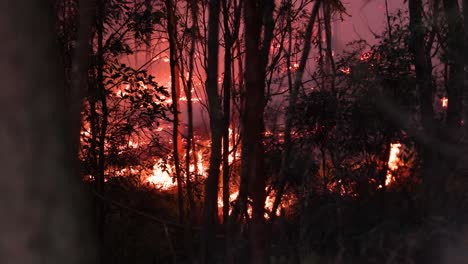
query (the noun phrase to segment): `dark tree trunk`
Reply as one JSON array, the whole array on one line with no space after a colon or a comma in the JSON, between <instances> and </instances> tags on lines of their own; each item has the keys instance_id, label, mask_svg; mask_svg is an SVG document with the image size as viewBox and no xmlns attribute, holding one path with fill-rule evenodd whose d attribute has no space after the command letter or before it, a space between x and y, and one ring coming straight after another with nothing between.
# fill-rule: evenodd
<instances>
[{"instance_id":1,"label":"dark tree trunk","mask_svg":"<svg viewBox=\"0 0 468 264\"><path fill-rule=\"evenodd\" d=\"M180 128L180 117L181 117L179 104L180 92L180 80L179 82L180 72L177 61L176 27L174 9L172 0L166 0L165 2L166 6L168 34L169 39L170 61L171 83L172 106L173 118L173 134L172 138L173 142L173 147L174 165L176 174L175 175L177 183L179 215L179 222L183 223L185 218L184 213L184 204L183 193L182 178L180 164L180 159L179 155L182 151Z\"/></svg>"},{"instance_id":2,"label":"dark tree trunk","mask_svg":"<svg viewBox=\"0 0 468 264\"><path fill-rule=\"evenodd\" d=\"M72 127L69 122L70 106L65 104L64 78L60 63L58 46L53 31L53 9L49 1L29 1L20 0L12 2L0 2L0 30L5 40L0 47L0 78L2 82L2 95L0 99L0 140L2 147L0 158L2 173L0 180L0 212L2 216L0 227L0 263L94 263L93 248L90 238L88 217L83 217L84 210L83 205L84 198L79 187L78 162L70 138L71 134L78 135L76 125ZM76 111L72 115L80 115Z\"/></svg>"},{"instance_id":3,"label":"dark tree trunk","mask_svg":"<svg viewBox=\"0 0 468 264\"><path fill-rule=\"evenodd\" d=\"M232 48L234 44L234 41L238 36L240 25L241 4L236 5L237 1L235 1L234 12L234 20L233 29L231 30L229 22L229 8L228 1L223 0L223 23L225 31L224 34L225 43L224 66L223 93L223 109L224 117L223 140L223 223L227 225L229 217L229 180L230 176L229 159L229 129L231 117L231 98L232 76Z\"/></svg>"},{"instance_id":4,"label":"dark tree trunk","mask_svg":"<svg viewBox=\"0 0 468 264\"><path fill-rule=\"evenodd\" d=\"M264 215L264 210L266 195L265 189L266 185L266 181L263 144L264 120L263 116L265 104L265 69L268 59L273 25L269 24L274 6L273 1L266 1L264 7L254 1L246 1L244 6L245 36L245 107L242 119L242 145L241 158L243 179L248 181L248 192L252 198L252 218L250 234L250 263L269 263L268 241ZM266 21L264 34L263 49L260 49L262 32L262 17L258 14L262 14Z\"/></svg>"},{"instance_id":5,"label":"dark tree trunk","mask_svg":"<svg viewBox=\"0 0 468 264\"><path fill-rule=\"evenodd\" d=\"M328 63L327 71L330 75L328 79L330 80L330 88L331 92L335 93L335 85L336 67L334 58L333 54L332 43L331 18L332 20L331 8L330 3L326 2L324 2L323 7L324 22L325 36L326 43L327 65ZM317 1L316 4L318 3Z\"/></svg>"},{"instance_id":6,"label":"dark tree trunk","mask_svg":"<svg viewBox=\"0 0 468 264\"><path fill-rule=\"evenodd\" d=\"M456 144L460 138L459 131L461 125L462 109L462 103L463 81L464 76L463 61L463 22L457 0L443 0L443 3L445 14L447 21L447 56L449 68L448 91L447 124L448 129L446 137L450 141Z\"/></svg>"},{"instance_id":7,"label":"dark tree trunk","mask_svg":"<svg viewBox=\"0 0 468 264\"><path fill-rule=\"evenodd\" d=\"M234 246L235 240L234 238L236 234L231 228L232 227L229 216L230 202L230 171L229 156L230 152L229 143L230 140L229 129L231 121L231 109L232 75L234 72L232 53L232 49L234 44L234 40L237 39L240 27L242 2L234 1L234 20L233 27L231 30L229 21L230 13L230 7L227 0L222 0L223 10L224 37L225 43L224 66L223 93L223 108L224 116L223 139L223 187L222 191L223 207L223 222L225 229L226 240L225 243L225 250L227 261L234 261L234 253L232 249ZM234 142L236 138L232 137L232 142ZM235 134L233 131L233 137Z\"/></svg>"},{"instance_id":8,"label":"dark tree trunk","mask_svg":"<svg viewBox=\"0 0 468 264\"><path fill-rule=\"evenodd\" d=\"M190 222L194 222L195 218L195 205L193 189L191 180L190 165L190 154L192 150L194 156L196 155L195 150L191 148L192 144L193 136L193 114L192 93L193 83L194 61L194 57L196 45L198 22L198 3L196 0L192 0L190 9L192 17L191 38L191 44L189 54L189 73L188 77L187 88L185 92L187 99L188 130L187 136L186 153L186 162L185 166L186 172L186 177L187 195L189 204L189 208L188 215L190 219L189 223ZM196 164L195 158L193 163Z\"/></svg>"},{"instance_id":9,"label":"dark tree trunk","mask_svg":"<svg viewBox=\"0 0 468 264\"><path fill-rule=\"evenodd\" d=\"M208 62L206 86L206 90L208 98L211 136L211 147L210 160L207 179L205 185L204 210L204 225L201 244L201 263L213 263L214 252L213 250L214 234L217 222L217 200L222 149L223 118L218 90L218 58L219 48L218 44L219 36L219 26L220 4L219 0L209 0L208 49Z\"/></svg>"},{"instance_id":10,"label":"dark tree trunk","mask_svg":"<svg viewBox=\"0 0 468 264\"><path fill-rule=\"evenodd\" d=\"M421 123L425 133L428 137L437 138L434 120L433 99L432 70L431 64L429 66L428 54L431 50L426 50L427 45L424 40L425 36L425 29L422 23L422 15L423 9L421 0L411 0L408 2L410 15L411 44L410 49L413 55L413 62L415 67L419 98ZM439 174L442 165L434 161L437 155L436 146L432 146L422 141L418 150L421 152L422 164L422 173L424 184L424 192L426 204L425 207L427 212L432 211L438 199L443 181L443 175Z\"/></svg>"},{"instance_id":11,"label":"dark tree trunk","mask_svg":"<svg viewBox=\"0 0 468 264\"><path fill-rule=\"evenodd\" d=\"M247 216L247 210L246 203L247 199L248 179L244 179L247 175L242 172L245 164L241 163L241 176L239 187L238 196L232 207L228 222L227 249L226 251L227 263L237 263L236 259L238 256L235 249L237 245L236 244L239 239L241 234L239 229L241 220L243 216ZM243 109L245 97L244 90L244 78L243 61L242 50L239 38L234 40L235 43L233 53L233 69L236 61L237 63L237 70L238 92L240 95L237 107L237 109ZM235 126L233 126L233 135L232 141L235 142ZM239 110L239 117L243 115L241 110ZM242 139L242 132L240 132L240 136ZM244 5L241 0L241 5ZM236 104L235 100L232 101ZM233 153L234 157L235 153Z\"/></svg>"},{"instance_id":12,"label":"dark tree trunk","mask_svg":"<svg viewBox=\"0 0 468 264\"><path fill-rule=\"evenodd\" d=\"M229 136L230 114L230 97L232 80L231 73L231 59L232 61L231 50L232 46L231 33L229 25L229 12L226 0L223 0L223 12L224 38L225 42L224 53L224 68L223 91L223 110L224 116L223 139L223 182L222 196L223 202L223 224L227 225L229 216L229 146Z\"/></svg>"},{"instance_id":13,"label":"dark tree trunk","mask_svg":"<svg viewBox=\"0 0 468 264\"><path fill-rule=\"evenodd\" d=\"M185 152L186 190L189 207L186 213L187 217L185 232L185 241L188 257L194 261L196 258L194 250L194 244L192 231L192 227L197 218L197 213L192 182L192 176L196 171L192 173L190 170L191 159L197 167L195 148L192 148L193 140L193 113L192 94L193 82L194 62L194 58L197 39L198 19L198 2L194 0L187 6L191 15L192 23L190 30L190 36L191 38L188 62L188 79L186 85L184 85L187 102L188 127ZM191 154L193 154L193 159L191 158ZM181 56L182 56L182 51L180 51ZM183 68L181 67L183 72Z\"/></svg>"}]
</instances>

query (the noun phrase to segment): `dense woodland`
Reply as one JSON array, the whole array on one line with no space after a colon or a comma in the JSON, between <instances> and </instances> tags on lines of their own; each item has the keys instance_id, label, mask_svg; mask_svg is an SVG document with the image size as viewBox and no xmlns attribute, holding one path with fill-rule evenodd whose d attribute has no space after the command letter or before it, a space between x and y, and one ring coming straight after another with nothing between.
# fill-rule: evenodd
<instances>
[{"instance_id":1,"label":"dense woodland","mask_svg":"<svg viewBox=\"0 0 468 264\"><path fill-rule=\"evenodd\" d=\"M406 0L398 11L389 11L387 0L353 0L363 5L373 1L381 2L382 31L373 33L373 39L357 39L339 48L340 33L334 23L350 19L346 1L337 0L73 0L36 1L18 0L0 4L0 30L5 37L0 49L0 78L5 91L0 100L0 142L4 149L0 154L2 169L0 203L0 259L4 263L332 263L468 263L468 125L468 57L463 51L468 49L468 0Z\"/></svg>"}]
</instances>

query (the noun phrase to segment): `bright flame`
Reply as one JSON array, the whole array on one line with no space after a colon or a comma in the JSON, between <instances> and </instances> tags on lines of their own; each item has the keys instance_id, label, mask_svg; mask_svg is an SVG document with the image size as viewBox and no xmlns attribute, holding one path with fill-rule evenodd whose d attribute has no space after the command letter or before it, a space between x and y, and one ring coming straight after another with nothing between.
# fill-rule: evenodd
<instances>
[{"instance_id":1,"label":"bright flame","mask_svg":"<svg viewBox=\"0 0 468 264\"><path fill-rule=\"evenodd\" d=\"M287 195L285 194L282 198L280 203L277 209L275 214L278 216L280 215L281 209L287 207L292 204L293 199ZM271 212L275 199L276 194L273 190L266 198L265 202L265 206L264 206L267 211ZM235 192L230 194L229 199L230 204L233 201L237 199L239 192L237 191ZM217 200L218 208L222 208L224 204L223 201L222 197L218 197L218 202ZM247 213L251 218L252 214L252 209L251 205L247 205ZM269 220L269 214L265 211L264 217ZM231 207L228 212L231 213L232 209Z\"/></svg>"},{"instance_id":2,"label":"bright flame","mask_svg":"<svg viewBox=\"0 0 468 264\"><path fill-rule=\"evenodd\" d=\"M130 148L137 148L139 144L136 142L131 141L133 140L129 140L128 145Z\"/></svg>"},{"instance_id":3,"label":"bright flame","mask_svg":"<svg viewBox=\"0 0 468 264\"><path fill-rule=\"evenodd\" d=\"M388 163L388 171L386 176L385 185L386 187L394 181L394 177L392 175L392 171L396 170L399 166L401 163L401 161L399 157L401 147L401 143L391 143L391 148Z\"/></svg>"},{"instance_id":4,"label":"bright flame","mask_svg":"<svg viewBox=\"0 0 468 264\"><path fill-rule=\"evenodd\" d=\"M156 187L165 190L173 189L177 184L174 180L173 176L174 168L170 166L164 169L163 159L159 159L153 167L153 172L150 176L146 178L146 182L153 184ZM203 156L201 151L197 151L197 162L196 166L192 163L189 168L190 172L200 174L202 177L206 178Z\"/></svg>"},{"instance_id":5,"label":"bright flame","mask_svg":"<svg viewBox=\"0 0 468 264\"><path fill-rule=\"evenodd\" d=\"M228 158L228 163L231 164L234 160L239 158L238 156L238 152L230 152ZM234 140L229 140L229 148L231 151L234 147L234 143L236 143L232 141L235 141L238 137L237 133L235 136L234 134ZM229 130L229 139L233 139L233 131L230 127Z\"/></svg>"},{"instance_id":6,"label":"bright flame","mask_svg":"<svg viewBox=\"0 0 468 264\"><path fill-rule=\"evenodd\" d=\"M155 164L153 167L153 173L145 180L148 182L154 185L156 186L154 187L160 188L166 190L174 187L177 185L172 176L171 177L172 172L172 168L168 167L167 170L164 170L163 160L159 159Z\"/></svg>"},{"instance_id":7,"label":"bright flame","mask_svg":"<svg viewBox=\"0 0 468 264\"><path fill-rule=\"evenodd\" d=\"M231 202L235 200L236 198L237 200L238 192L238 191L235 192L230 194L229 197L229 202ZM218 203L218 208L223 208L224 205L222 196L219 196L218 198L217 205ZM232 209L231 207L229 210L229 213L231 213Z\"/></svg>"},{"instance_id":8,"label":"bright flame","mask_svg":"<svg viewBox=\"0 0 468 264\"><path fill-rule=\"evenodd\" d=\"M203 176L205 176L205 170L206 172L203 162L204 162L202 152L199 150L197 153L197 162L196 167L194 164L190 164L190 172L194 173L198 173L202 175ZM192 152L189 153L192 154Z\"/></svg>"},{"instance_id":9,"label":"bright flame","mask_svg":"<svg viewBox=\"0 0 468 264\"><path fill-rule=\"evenodd\" d=\"M447 108L448 106L448 98L447 97L443 97L441 100L441 104L443 108Z\"/></svg>"}]
</instances>

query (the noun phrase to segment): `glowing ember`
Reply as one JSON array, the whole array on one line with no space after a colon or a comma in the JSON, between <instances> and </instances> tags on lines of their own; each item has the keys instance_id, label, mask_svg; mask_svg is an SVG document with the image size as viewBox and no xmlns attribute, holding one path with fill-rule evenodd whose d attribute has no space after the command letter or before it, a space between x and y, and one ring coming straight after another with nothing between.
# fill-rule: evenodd
<instances>
[{"instance_id":1,"label":"glowing ember","mask_svg":"<svg viewBox=\"0 0 468 264\"><path fill-rule=\"evenodd\" d=\"M349 75L351 71L349 67L345 67L347 68L340 69L341 72L347 75Z\"/></svg>"},{"instance_id":2,"label":"glowing ember","mask_svg":"<svg viewBox=\"0 0 468 264\"><path fill-rule=\"evenodd\" d=\"M443 108L447 108L448 106L448 98L444 97L441 99L441 104Z\"/></svg>"},{"instance_id":3,"label":"glowing ember","mask_svg":"<svg viewBox=\"0 0 468 264\"><path fill-rule=\"evenodd\" d=\"M371 55L371 53L369 52L368 52L361 54L361 55L359 59L362 61L366 61L370 59Z\"/></svg>"}]
</instances>

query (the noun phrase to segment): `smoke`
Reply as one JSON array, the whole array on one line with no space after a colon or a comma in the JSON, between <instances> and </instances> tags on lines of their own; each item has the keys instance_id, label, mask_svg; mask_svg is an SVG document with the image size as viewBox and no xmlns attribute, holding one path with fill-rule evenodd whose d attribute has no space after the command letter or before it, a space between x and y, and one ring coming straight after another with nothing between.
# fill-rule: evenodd
<instances>
[{"instance_id":1,"label":"smoke","mask_svg":"<svg viewBox=\"0 0 468 264\"><path fill-rule=\"evenodd\" d=\"M465 230L459 233L454 231L452 235L453 239L443 246L442 253L442 259L444 264L468 264L468 231L465 227Z\"/></svg>"}]
</instances>

